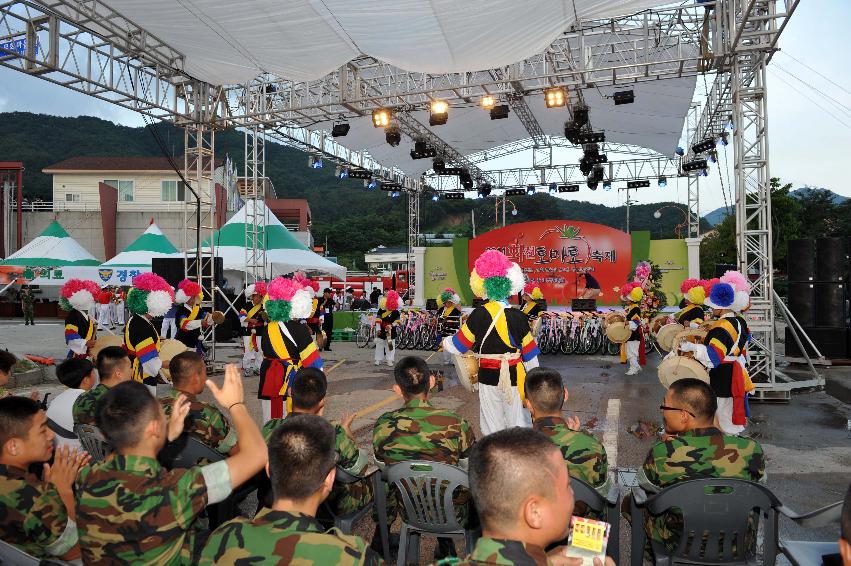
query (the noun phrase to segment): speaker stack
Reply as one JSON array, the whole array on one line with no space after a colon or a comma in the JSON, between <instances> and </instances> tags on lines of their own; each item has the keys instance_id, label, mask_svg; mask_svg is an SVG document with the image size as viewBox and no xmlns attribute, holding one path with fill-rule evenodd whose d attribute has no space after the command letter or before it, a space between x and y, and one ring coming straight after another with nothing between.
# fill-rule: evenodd
<instances>
[{"instance_id":1,"label":"speaker stack","mask_svg":"<svg viewBox=\"0 0 851 566\"><path fill-rule=\"evenodd\" d=\"M843 359L848 357L850 350L851 330L849 330L848 311L849 252L851 252L851 239L835 238L789 240L787 263L789 282L788 304L792 314L824 356L831 359ZM786 351L788 356L803 357L788 327L786 333Z\"/></svg>"}]
</instances>

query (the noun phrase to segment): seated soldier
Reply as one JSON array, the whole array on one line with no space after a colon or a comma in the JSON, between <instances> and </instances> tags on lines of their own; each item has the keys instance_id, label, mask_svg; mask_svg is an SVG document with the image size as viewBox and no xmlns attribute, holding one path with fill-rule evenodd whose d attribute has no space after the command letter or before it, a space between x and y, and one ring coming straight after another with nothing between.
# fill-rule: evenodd
<instances>
[{"instance_id":1,"label":"seated soldier","mask_svg":"<svg viewBox=\"0 0 851 566\"><path fill-rule=\"evenodd\" d=\"M118 346L109 346L101 350L98 354L96 362L100 383L79 396L74 403L72 410L73 425L83 424L96 425L96 407L97 403L109 389L122 382L130 380L132 376L131 362L125 349Z\"/></svg>"},{"instance_id":2,"label":"seated soldier","mask_svg":"<svg viewBox=\"0 0 851 566\"><path fill-rule=\"evenodd\" d=\"M742 436L726 435L715 426L716 396L709 385L697 379L690 378L676 381L669 388L660 407L663 414L665 437L651 448L638 475L639 484L647 491L654 492L681 481L703 478L730 478L759 481L763 478L765 462L761 446L753 440ZM645 525L649 536L662 543L669 549L674 548L682 528L682 518L680 513L673 512L654 517L646 517Z\"/></svg>"},{"instance_id":3,"label":"seated soldier","mask_svg":"<svg viewBox=\"0 0 851 566\"><path fill-rule=\"evenodd\" d=\"M189 411L184 424L184 431L220 453L235 455L238 449L236 432L219 409L212 405L196 399L204 390L207 377L205 361L196 351L186 351L177 355L170 361L169 368L173 386L167 395L160 400L167 418L171 415L172 406L179 395L184 395L190 402Z\"/></svg>"},{"instance_id":4,"label":"seated soldier","mask_svg":"<svg viewBox=\"0 0 851 566\"><path fill-rule=\"evenodd\" d=\"M292 416L299 414L307 414L323 416L325 407L325 398L327 390L327 380L325 374L317 368L301 368L292 379L291 390L292 412L282 419L272 419L265 424L262 430L263 436L267 443L274 429ZM351 427L354 414L344 416L340 424L333 423L336 439L335 445L339 457L337 465L354 475L360 475L365 471L368 461L368 454L357 447ZM327 501L332 511L339 515L351 513L366 506L372 499L372 492L369 480L346 485L335 485Z\"/></svg>"},{"instance_id":5,"label":"seated soldier","mask_svg":"<svg viewBox=\"0 0 851 566\"><path fill-rule=\"evenodd\" d=\"M61 434L56 435L55 442L57 447L64 446L81 450L82 446L74 433L73 407L77 399L87 391L91 390L97 384L97 373L94 365L88 358L68 358L55 368L58 380L68 388L58 395L50 404L46 412L48 418L62 429Z\"/></svg>"},{"instance_id":6,"label":"seated soldier","mask_svg":"<svg viewBox=\"0 0 851 566\"><path fill-rule=\"evenodd\" d=\"M525 390L526 398L525 403L533 418L533 428L545 434L560 448L570 475L596 488L605 497L609 489L607 456L603 445L594 437L585 431L581 431L578 418L574 417L566 421L562 418L561 413L564 402L568 399L568 390L564 388L561 376L556 370L538 367L530 371L526 377Z\"/></svg>"},{"instance_id":7,"label":"seated soldier","mask_svg":"<svg viewBox=\"0 0 851 566\"><path fill-rule=\"evenodd\" d=\"M188 399L179 395L168 422L160 404L143 384L133 381L122 383L110 389L97 405L97 424L115 451L113 457L84 470L77 483L77 518L83 562L87 564L110 562L168 565L195 563L206 533L199 533L196 520L206 506L223 501L235 489L258 473L268 460L261 434L243 402L242 376L238 366L231 364L226 367L222 389L209 380L207 385L220 406L228 409L240 439L241 449L237 455L208 465L167 471L157 462L157 455L166 443L180 437L189 407Z\"/></svg>"},{"instance_id":8,"label":"seated soldier","mask_svg":"<svg viewBox=\"0 0 851 566\"><path fill-rule=\"evenodd\" d=\"M380 564L379 558L360 537L344 535L335 529L325 533L315 518L318 507L332 490L336 471L335 430L325 419L315 415L301 414L288 417L271 432L268 443L269 461L266 468L271 481L274 499L272 509L263 509L251 520L240 517L221 525L212 533L203 550L200 560L200 565L227 564L251 564L256 566L284 564L349 565L365 565Z\"/></svg>"},{"instance_id":9,"label":"seated soldier","mask_svg":"<svg viewBox=\"0 0 851 566\"><path fill-rule=\"evenodd\" d=\"M395 382L393 392L404 399L405 403L402 408L382 414L376 421L373 430L373 451L378 465L389 465L410 460L424 460L440 462L452 465L466 467L466 459L475 440L475 436L470 423L452 411L431 406L428 401L428 393L435 385L435 379L425 361L420 357L408 356L397 362L394 368ZM439 538L436 558L455 554L451 539ZM399 508L395 492L389 492L387 500L388 521L392 523ZM461 521L465 520L468 494L464 493L456 497Z\"/></svg>"},{"instance_id":10,"label":"seated soldier","mask_svg":"<svg viewBox=\"0 0 851 566\"><path fill-rule=\"evenodd\" d=\"M843 566L851 566L851 484L846 494L842 510L840 537L839 543L840 555L843 562Z\"/></svg>"},{"instance_id":11,"label":"seated soldier","mask_svg":"<svg viewBox=\"0 0 851 566\"><path fill-rule=\"evenodd\" d=\"M74 505L73 483L81 466L88 462L88 454L64 447L56 450L52 466L47 464L54 452L53 444L54 434L47 426L47 416L38 402L28 398L11 396L0 399L0 510L0 539L37 558L57 557L66 560L74 560L80 557ZM27 470L33 465L43 465L43 475L41 479Z\"/></svg>"},{"instance_id":12,"label":"seated soldier","mask_svg":"<svg viewBox=\"0 0 851 566\"><path fill-rule=\"evenodd\" d=\"M574 498L569 476L560 451L544 434L527 428L515 427L487 435L473 447L470 457L469 472L470 489L482 526L482 537L478 539L472 554L466 560L456 564L536 564L540 565L561 564L580 564L582 560L565 558L565 547L558 547L546 554L545 547L567 538L570 518L574 507ZM606 557L606 566L614 566L613 559ZM601 562L595 558L594 566L602 566Z\"/></svg>"}]
</instances>

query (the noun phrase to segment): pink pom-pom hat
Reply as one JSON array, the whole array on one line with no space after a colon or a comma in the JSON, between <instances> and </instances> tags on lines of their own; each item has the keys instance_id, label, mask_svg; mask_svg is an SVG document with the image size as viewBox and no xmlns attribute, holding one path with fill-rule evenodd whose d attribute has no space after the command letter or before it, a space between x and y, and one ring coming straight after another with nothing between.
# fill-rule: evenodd
<instances>
[{"instance_id":1,"label":"pink pom-pom hat","mask_svg":"<svg viewBox=\"0 0 851 566\"><path fill-rule=\"evenodd\" d=\"M200 295L202 291L201 285L194 281L187 279L185 279L178 284L178 289L183 291L184 294L188 297L194 297Z\"/></svg>"},{"instance_id":2,"label":"pink pom-pom hat","mask_svg":"<svg viewBox=\"0 0 851 566\"><path fill-rule=\"evenodd\" d=\"M161 277L151 272L139 274L132 279L132 283L135 288L144 291L163 291L169 294L169 296L174 300L174 291L170 285Z\"/></svg>"},{"instance_id":3,"label":"pink pom-pom hat","mask_svg":"<svg viewBox=\"0 0 851 566\"><path fill-rule=\"evenodd\" d=\"M75 279L71 279L64 284L61 289L61 296L66 299L70 299L74 294L80 291L89 291L95 299L100 294L100 287L94 282L89 280Z\"/></svg>"},{"instance_id":4,"label":"pink pom-pom hat","mask_svg":"<svg viewBox=\"0 0 851 566\"><path fill-rule=\"evenodd\" d=\"M680 287L681 292L685 294L691 289L701 284L699 280L693 278L689 278L684 280Z\"/></svg>"},{"instance_id":5,"label":"pink pom-pom hat","mask_svg":"<svg viewBox=\"0 0 851 566\"><path fill-rule=\"evenodd\" d=\"M512 262L501 252L497 250L488 250L481 254L474 264L475 270L481 278L487 278L497 276L506 276L508 271L512 267Z\"/></svg>"},{"instance_id":6,"label":"pink pom-pom hat","mask_svg":"<svg viewBox=\"0 0 851 566\"><path fill-rule=\"evenodd\" d=\"M724 273L724 274L720 279L721 282L727 283L732 285L736 291L741 291L750 292L750 284L746 277L741 272L731 270Z\"/></svg>"},{"instance_id":7,"label":"pink pom-pom hat","mask_svg":"<svg viewBox=\"0 0 851 566\"><path fill-rule=\"evenodd\" d=\"M293 278L276 277L267 287L266 293L270 300L280 300L291 301L295 293L305 288L305 284Z\"/></svg>"},{"instance_id":8,"label":"pink pom-pom hat","mask_svg":"<svg viewBox=\"0 0 851 566\"><path fill-rule=\"evenodd\" d=\"M387 291L386 302L386 309L390 311L397 310L399 307L399 296L397 292L393 290Z\"/></svg>"},{"instance_id":9,"label":"pink pom-pom hat","mask_svg":"<svg viewBox=\"0 0 851 566\"><path fill-rule=\"evenodd\" d=\"M255 291L255 293L260 295L263 296L267 294L267 284L262 281L258 281L254 283Z\"/></svg>"}]
</instances>

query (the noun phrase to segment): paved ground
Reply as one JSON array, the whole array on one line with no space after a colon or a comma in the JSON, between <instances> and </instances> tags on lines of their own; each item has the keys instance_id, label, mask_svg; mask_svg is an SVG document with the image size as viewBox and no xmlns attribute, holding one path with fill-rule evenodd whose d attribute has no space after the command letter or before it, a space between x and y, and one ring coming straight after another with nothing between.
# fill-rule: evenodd
<instances>
[{"instance_id":1,"label":"paved ground","mask_svg":"<svg viewBox=\"0 0 851 566\"><path fill-rule=\"evenodd\" d=\"M851 476L851 406L824 391L796 392L789 404L752 404L754 422L749 433L761 442L767 455L768 485L786 505L796 510L811 510L843 498ZM664 393L654 373L659 357L653 354L645 371L636 377L626 377L616 358L605 356L544 356L541 365L559 368L571 393L565 413L578 415L585 422L596 417L597 423L593 430L606 444L611 465L632 469L640 465L652 443L652 439L639 440L627 432L628 426L640 420L661 421L658 405ZM372 350L359 350L351 343L333 344L333 351L324 356L329 378L329 398L327 402L327 416L335 420L345 412L359 411L354 427L361 446L368 446L372 424L380 413L401 406L401 401L391 396L392 376L389 368L372 366ZM57 324L27 327L0 320L0 345L14 352L54 356L64 356L61 325ZM477 398L458 387L450 387L434 397L434 404L455 410L470 420L479 435ZM780 520L781 536L809 540L836 540L839 526L810 530L800 528L788 521ZM832 367L823 370L838 391L847 391L851 386L851 368ZM219 360L237 359L242 354L233 346L223 346L218 353ZM250 375L245 381L249 398L256 390L258 378ZM430 361L451 376L454 370L439 365L443 354L434 354ZM422 561L430 560L433 546L423 542ZM259 421L259 402L250 398L248 406ZM371 538L372 524L358 527L359 534ZM56 384L44 384L39 390L59 390ZM627 563L627 553L623 551L621 563ZM620 545L627 551L627 538ZM432 353L417 352L426 358Z\"/></svg>"}]
</instances>

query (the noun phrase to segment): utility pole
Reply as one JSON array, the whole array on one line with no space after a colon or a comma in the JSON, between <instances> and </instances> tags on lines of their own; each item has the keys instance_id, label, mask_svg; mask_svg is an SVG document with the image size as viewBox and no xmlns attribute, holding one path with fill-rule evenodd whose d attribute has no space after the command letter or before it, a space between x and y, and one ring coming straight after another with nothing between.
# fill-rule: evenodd
<instances>
[{"instance_id":1,"label":"utility pole","mask_svg":"<svg viewBox=\"0 0 851 566\"><path fill-rule=\"evenodd\" d=\"M630 208L632 204L638 204L630 200L630 190L629 186L624 188L620 188L617 190L622 191L620 190L626 191L626 232L630 234Z\"/></svg>"}]
</instances>

